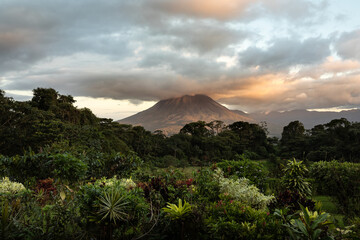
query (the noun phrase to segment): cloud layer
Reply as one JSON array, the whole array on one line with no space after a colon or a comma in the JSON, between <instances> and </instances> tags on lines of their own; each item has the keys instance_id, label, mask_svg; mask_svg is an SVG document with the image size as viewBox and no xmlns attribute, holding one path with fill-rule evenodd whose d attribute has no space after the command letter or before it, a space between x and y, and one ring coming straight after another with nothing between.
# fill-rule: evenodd
<instances>
[{"instance_id":1,"label":"cloud layer","mask_svg":"<svg viewBox=\"0 0 360 240\"><path fill-rule=\"evenodd\" d=\"M188 94L202 93L207 94L222 102L247 111L286 110L300 108L322 108L342 106L360 106L360 28L354 23L352 29L344 31L333 31L331 26L342 24L343 18L331 18L330 14L340 16L344 13L332 7L333 1L287 0L223 0L186 0L182 1L170 0L105 1L83 0L64 3L60 0L48 1L3 0L0 9L0 88L12 90L30 90L37 87L52 87L66 94L99 98L127 99L133 102L152 101Z\"/></svg>"}]
</instances>

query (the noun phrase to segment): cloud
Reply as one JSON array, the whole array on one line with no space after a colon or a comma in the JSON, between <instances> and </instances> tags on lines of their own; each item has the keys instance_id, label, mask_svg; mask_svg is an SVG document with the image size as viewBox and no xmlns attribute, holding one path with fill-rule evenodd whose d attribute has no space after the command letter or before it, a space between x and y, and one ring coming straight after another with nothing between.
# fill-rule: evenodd
<instances>
[{"instance_id":1,"label":"cloud","mask_svg":"<svg viewBox=\"0 0 360 240\"><path fill-rule=\"evenodd\" d=\"M101 4L97 1L77 1L64 8L62 1L20 1L3 1L0 10L0 71L8 71L25 69L39 61L59 56L64 56L78 52L89 52L120 57L130 53L127 48L127 43L130 39L131 35L125 20L129 15L126 10L132 6L111 1ZM108 15L104 15L105 11Z\"/></svg>"},{"instance_id":2,"label":"cloud","mask_svg":"<svg viewBox=\"0 0 360 240\"><path fill-rule=\"evenodd\" d=\"M307 1L301 0L303 1L281 0L262 0L261 3L262 13L269 14L273 17L281 18L286 19L304 22L304 21L308 21L319 16L319 11L324 11L328 6L330 2L326 0L322 1Z\"/></svg>"},{"instance_id":3,"label":"cloud","mask_svg":"<svg viewBox=\"0 0 360 240\"><path fill-rule=\"evenodd\" d=\"M360 60L360 31L359 29L351 32L347 32L342 34L338 40L335 45L335 49L337 50L337 54L343 58L346 59L353 59Z\"/></svg>"},{"instance_id":4,"label":"cloud","mask_svg":"<svg viewBox=\"0 0 360 240\"><path fill-rule=\"evenodd\" d=\"M251 1L219 0L164 0L110 1L82 0L64 3L60 0L46 1L4 0L0 9L0 87L5 89L30 90L37 87L53 87L61 93L82 96L128 100L135 104L188 94L204 93L229 104L233 104L246 111L302 108L310 106L319 107L334 104L356 104L358 100L358 89L350 85L358 84L359 58L358 54L359 30L346 33L337 33L340 37L334 40L337 34L322 34L317 32L325 23L319 19L328 13L328 1L290 0L255 0ZM329 49L334 49L342 59L337 59ZM336 94L336 89L342 93Z\"/></svg>"},{"instance_id":5,"label":"cloud","mask_svg":"<svg viewBox=\"0 0 360 240\"><path fill-rule=\"evenodd\" d=\"M167 31L165 33L169 36L175 37L172 44L176 50L177 49L194 50L202 54L216 50L220 50L220 52L228 47L229 45L239 43L251 35L249 32L233 30L215 23L209 22L203 22L199 23L191 23L178 26L172 27Z\"/></svg>"},{"instance_id":6,"label":"cloud","mask_svg":"<svg viewBox=\"0 0 360 240\"><path fill-rule=\"evenodd\" d=\"M247 67L256 67L258 66L262 69L279 70L283 70L295 65L304 65L322 62L326 57L330 55L330 51L329 47L330 43L329 39L313 38L302 41L291 39L276 39L269 48L265 50L255 47L251 47L239 53L239 60L241 65Z\"/></svg>"},{"instance_id":7,"label":"cloud","mask_svg":"<svg viewBox=\"0 0 360 240\"><path fill-rule=\"evenodd\" d=\"M299 0L295 2L291 0L243 0L239 1L235 0L224 0L220 1L216 0L184 0L180 1L174 0L154 0L146 3L146 5L155 10L172 16L203 19L214 19L220 21L229 21L237 19L251 21L257 18L261 15L265 15L272 18L299 19L303 20L311 18L315 16L317 11L322 10L327 7L329 1L321 1L316 4L311 1Z\"/></svg>"},{"instance_id":8,"label":"cloud","mask_svg":"<svg viewBox=\"0 0 360 240\"><path fill-rule=\"evenodd\" d=\"M252 18L254 21L263 11L270 12L272 16L280 16L286 18L290 18L296 14L289 12L290 7L295 5L288 0L270 0L242 1L226 0L222 1L212 0L201 0L169 1L161 0L147 1L143 0L135 1L117 1L113 0L102 2L93 0L85 1L84 0L68 2L65 7L63 1L58 0L48 1L4 0L0 9L0 72L25 69L38 61L59 56L64 56L78 52L98 53L114 58L130 56L137 47L136 43L148 46L170 45L176 49L185 49L203 54L217 50L225 49L232 44L238 44L248 37L249 30L242 30L230 28L222 23L211 21L231 21L240 17L245 23L251 19L245 19L251 9L259 5L263 6L262 10ZM311 9L316 9L316 5L304 0L296 2L297 12L303 17L310 16Z\"/></svg>"},{"instance_id":9,"label":"cloud","mask_svg":"<svg viewBox=\"0 0 360 240\"><path fill-rule=\"evenodd\" d=\"M204 18L211 18L221 20L228 20L237 17L245 12L250 5L260 1L245 0L241 1L227 0L220 1L214 0L185 0L181 1L171 0L170 1L164 0L154 0L147 4L155 9L171 14L181 15L189 17Z\"/></svg>"}]
</instances>

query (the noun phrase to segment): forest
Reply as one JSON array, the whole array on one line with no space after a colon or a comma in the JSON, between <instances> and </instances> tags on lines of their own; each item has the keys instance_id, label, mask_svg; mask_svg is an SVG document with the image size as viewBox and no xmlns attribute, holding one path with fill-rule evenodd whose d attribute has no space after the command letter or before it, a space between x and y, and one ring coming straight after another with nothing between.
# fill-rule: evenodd
<instances>
[{"instance_id":1,"label":"forest","mask_svg":"<svg viewBox=\"0 0 360 240\"><path fill-rule=\"evenodd\" d=\"M199 121L186 124L177 135L167 136L161 131L150 132L139 126L120 124L111 119L99 118L86 108L80 109L74 106L75 101L72 96L59 94L56 90L49 88L38 88L33 90L33 98L28 101L16 101L0 89L0 239L200 239L360 239L360 122L349 122L346 118L335 119L307 130L300 121L294 121L284 126L281 138L268 137L266 123L258 124L238 121L228 125L218 120L210 122Z\"/></svg>"}]
</instances>

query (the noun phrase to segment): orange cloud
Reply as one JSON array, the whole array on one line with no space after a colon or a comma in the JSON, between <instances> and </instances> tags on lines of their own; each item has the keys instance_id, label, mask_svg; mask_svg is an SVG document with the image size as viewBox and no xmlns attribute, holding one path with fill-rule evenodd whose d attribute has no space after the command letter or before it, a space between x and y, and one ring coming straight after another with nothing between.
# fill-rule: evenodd
<instances>
[{"instance_id":1,"label":"orange cloud","mask_svg":"<svg viewBox=\"0 0 360 240\"><path fill-rule=\"evenodd\" d=\"M189 15L202 18L213 18L223 20L229 19L237 16L244 12L249 5L258 1L244 0L241 1L237 0L221 0L223 1L215 0L183 0L181 1L158 1L157 6L166 10L170 12L181 14Z\"/></svg>"}]
</instances>

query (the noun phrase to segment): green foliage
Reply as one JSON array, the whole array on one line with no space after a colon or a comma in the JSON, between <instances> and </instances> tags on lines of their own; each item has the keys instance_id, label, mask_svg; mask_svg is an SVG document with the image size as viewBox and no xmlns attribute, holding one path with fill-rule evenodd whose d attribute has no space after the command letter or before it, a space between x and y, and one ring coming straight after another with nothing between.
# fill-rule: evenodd
<instances>
[{"instance_id":1,"label":"green foliage","mask_svg":"<svg viewBox=\"0 0 360 240\"><path fill-rule=\"evenodd\" d=\"M313 240L324 239L335 239L328 234L328 225L333 224L329 220L330 215L327 213L319 213L316 211L312 212L302 206L301 207L302 210L298 216L286 222L284 225L287 229L290 237L295 240L300 239Z\"/></svg>"},{"instance_id":2,"label":"green foliage","mask_svg":"<svg viewBox=\"0 0 360 240\"><path fill-rule=\"evenodd\" d=\"M162 210L173 220L183 220L191 213L191 209L192 209L191 205L185 201L182 204L182 201L179 197L178 204L178 205L170 203L166 204L168 205Z\"/></svg>"},{"instance_id":3,"label":"green foliage","mask_svg":"<svg viewBox=\"0 0 360 240\"><path fill-rule=\"evenodd\" d=\"M172 166L175 167L185 167L189 165L188 161L181 159L179 159L171 155L166 155L153 161L155 166L158 167L163 167L163 168Z\"/></svg>"},{"instance_id":4,"label":"green foliage","mask_svg":"<svg viewBox=\"0 0 360 240\"><path fill-rule=\"evenodd\" d=\"M17 195L26 192L26 189L23 184L16 182L14 182L10 181L8 177L6 177L0 180L0 197L3 195Z\"/></svg>"},{"instance_id":5,"label":"green foliage","mask_svg":"<svg viewBox=\"0 0 360 240\"><path fill-rule=\"evenodd\" d=\"M107 156L104 160L104 168L105 168L107 172L103 171L103 175L111 177L115 175L123 177L129 177L133 171L137 170L142 164L143 162L141 158L140 158L135 152L131 151L130 152L126 154L120 153L115 153Z\"/></svg>"},{"instance_id":6,"label":"green foliage","mask_svg":"<svg viewBox=\"0 0 360 240\"><path fill-rule=\"evenodd\" d=\"M99 202L99 208L98 214L102 217L101 220L107 220L111 223L112 221L115 225L117 220L124 221L125 221L128 215L126 212L127 208L128 202L125 201L125 197L121 196L120 192L116 191L112 188L111 191L104 192L102 196L100 197Z\"/></svg>"},{"instance_id":7,"label":"green foliage","mask_svg":"<svg viewBox=\"0 0 360 240\"><path fill-rule=\"evenodd\" d=\"M264 209L270 202L274 200L274 196L267 196L261 193L256 186L250 184L248 179L244 178L241 178L237 180L223 177L223 172L219 169L215 170L214 178L218 183L220 187L220 192L226 196L229 195L228 198L236 200L242 203L252 207L260 209Z\"/></svg>"},{"instance_id":8,"label":"green foliage","mask_svg":"<svg viewBox=\"0 0 360 240\"><path fill-rule=\"evenodd\" d=\"M303 124L297 121L291 122L288 126L284 127L280 146L281 154L284 157L289 158L294 157L298 159L307 159L311 161L329 161L333 159L343 159L350 162L360 162L360 122L350 122L344 118L332 120L328 123L315 126L310 130L305 131Z\"/></svg>"},{"instance_id":9,"label":"green foliage","mask_svg":"<svg viewBox=\"0 0 360 240\"><path fill-rule=\"evenodd\" d=\"M205 222L212 239L279 239L283 239L282 230L275 220L274 217L264 210L259 210L255 209L236 201L227 200L225 201L222 200L217 202L209 204L206 210L207 216Z\"/></svg>"},{"instance_id":10,"label":"green foliage","mask_svg":"<svg viewBox=\"0 0 360 240\"><path fill-rule=\"evenodd\" d=\"M283 128L282 136L280 141L281 145L281 150L283 154L284 157L295 157L300 159L304 157L302 152L305 142L305 130L304 126L301 122L297 121L293 121Z\"/></svg>"},{"instance_id":11,"label":"green foliage","mask_svg":"<svg viewBox=\"0 0 360 240\"><path fill-rule=\"evenodd\" d=\"M293 160L289 160L287 164L283 170L284 175L281 180L284 188L291 191L296 192L297 192L302 196L311 196L311 192L310 183L304 180L305 176L306 173L307 175L308 170L302 161L298 161L297 162L295 158Z\"/></svg>"},{"instance_id":12,"label":"green foliage","mask_svg":"<svg viewBox=\"0 0 360 240\"><path fill-rule=\"evenodd\" d=\"M196 172L195 174L196 190L196 194L200 200L207 201L215 201L219 200L220 188L219 184L215 181L214 180L213 176L214 172L211 169L207 168L203 168Z\"/></svg>"},{"instance_id":13,"label":"green foliage","mask_svg":"<svg viewBox=\"0 0 360 240\"><path fill-rule=\"evenodd\" d=\"M0 90L0 180L1 239L222 239L288 239L287 228L296 238L307 239L322 238L328 235L324 214L310 212L313 202L306 198L309 194L309 184L304 180L307 171L302 162L290 161L284 169L284 177L280 179L283 161L276 155L278 147L282 155L317 161L321 159L328 160L334 157L351 161L360 161L360 123L349 123L346 119L338 119L306 131L300 122L294 122L285 127L280 144L275 138L267 138L266 126L243 122L236 122L227 126L220 121L189 123L177 134L167 138L160 130L152 133L140 126L119 124L111 119L98 118L88 109L78 109L73 105L75 101L72 96L59 94L55 89L36 88L31 101L20 102L5 96L4 91ZM358 165L331 163L327 167L322 163L311 168L319 192L330 194L337 199L340 209L347 214L345 221L351 225L338 231L338 238L356 236L359 222L356 218L348 219L359 213L359 169ZM277 205L269 206L274 197L264 195L257 187L264 191L268 173L262 165L248 159L263 159L271 156L270 160L266 166L272 173L274 190L282 186L289 190L278 194ZM154 170L169 165L180 166L197 166L195 175L185 175L179 170ZM268 207L291 207L287 214L285 209L279 210L279 219L266 211ZM309 207L303 209L301 214L289 215L299 209L299 204ZM217 166L206 167L216 162L223 171L217 170ZM288 227L282 228L281 222ZM90 179L84 185L84 179Z\"/></svg>"},{"instance_id":14,"label":"green foliage","mask_svg":"<svg viewBox=\"0 0 360 240\"><path fill-rule=\"evenodd\" d=\"M240 178L244 177L250 180L250 181L264 191L266 185L267 173L266 169L260 164L258 162L252 161L247 158L243 155L236 155L234 160L223 160L217 163L217 167L221 168L223 171L225 176L229 176L234 175Z\"/></svg>"},{"instance_id":15,"label":"green foliage","mask_svg":"<svg viewBox=\"0 0 360 240\"><path fill-rule=\"evenodd\" d=\"M0 172L2 176L11 176L11 178L24 183L30 178L40 179L51 178L56 178L60 180L71 181L76 181L82 179L86 176L87 165L79 159L68 153L49 154L44 152L36 154L30 150L22 156L6 157L0 156Z\"/></svg>"},{"instance_id":16,"label":"green foliage","mask_svg":"<svg viewBox=\"0 0 360 240\"><path fill-rule=\"evenodd\" d=\"M100 179L94 182L82 186L76 196L80 214L84 220L85 228L92 235L96 236L100 235L111 237L114 235L120 236L121 239L125 239L134 237L141 233L141 229L146 226L147 221L147 217L149 213L149 206L144 197L142 190L134 186L132 180L128 179L119 179L115 178L109 179Z\"/></svg>"},{"instance_id":17,"label":"green foliage","mask_svg":"<svg viewBox=\"0 0 360 240\"><path fill-rule=\"evenodd\" d=\"M358 163L340 162L333 160L335 161L327 162L322 161L314 163L311 167L310 170L311 175L315 180L316 191L321 194L329 195L335 198L337 202L338 206L341 211L349 216L359 215L360 213L360 164Z\"/></svg>"},{"instance_id":18,"label":"green foliage","mask_svg":"<svg viewBox=\"0 0 360 240\"><path fill-rule=\"evenodd\" d=\"M206 128L207 126L206 122L202 121L197 121L199 122L194 122L186 124L180 131L180 134L189 134L193 136L194 137L205 137L210 135L210 131Z\"/></svg>"},{"instance_id":19,"label":"green foliage","mask_svg":"<svg viewBox=\"0 0 360 240\"><path fill-rule=\"evenodd\" d=\"M75 157L70 154L66 153L60 154L61 153L50 156L50 160L45 164L50 168L48 169L52 169L52 175L51 177L58 179L72 182L77 181L82 179L86 176L87 166L86 164L79 159Z\"/></svg>"},{"instance_id":20,"label":"green foliage","mask_svg":"<svg viewBox=\"0 0 360 240\"><path fill-rule=\"evenodd\" d=\"M242 153L247 150L252 152L256 152L263 157L267 156L267 150L271 150L268 141L267 143L266 131L263 127L257 124L239 121L233 123L228 126L229 130L235 134L236 138L235 148L237 153Z\"/></svg>"}]
</instances>

